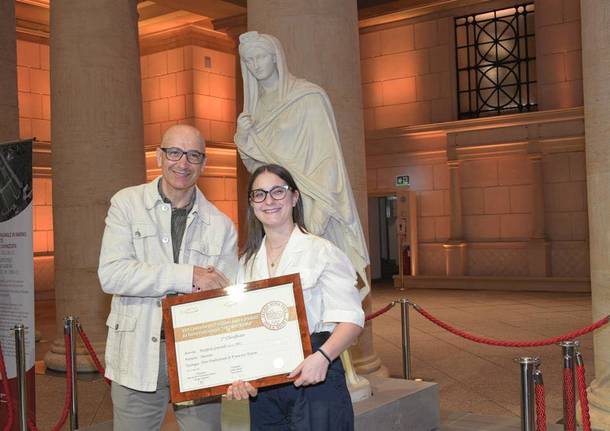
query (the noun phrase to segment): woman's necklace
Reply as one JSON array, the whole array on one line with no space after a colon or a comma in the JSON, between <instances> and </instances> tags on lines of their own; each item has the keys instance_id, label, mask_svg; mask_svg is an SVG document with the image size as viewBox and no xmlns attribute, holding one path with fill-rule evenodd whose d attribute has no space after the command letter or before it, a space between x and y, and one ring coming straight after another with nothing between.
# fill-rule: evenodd
<instances>
[{"instance_id":1,"label":"woman's necklace","mask_svg":"<svg viewBox=\"0 0 610 431\"><path fill-rule=\"evenodd\" d=\"M270 268L270 272L273 273L275 268L280 260L283 253L284 249L287 244L288 240L277 246L274 246L267 242L267 255L268 261Z\"/></svg>"}]
</instances>

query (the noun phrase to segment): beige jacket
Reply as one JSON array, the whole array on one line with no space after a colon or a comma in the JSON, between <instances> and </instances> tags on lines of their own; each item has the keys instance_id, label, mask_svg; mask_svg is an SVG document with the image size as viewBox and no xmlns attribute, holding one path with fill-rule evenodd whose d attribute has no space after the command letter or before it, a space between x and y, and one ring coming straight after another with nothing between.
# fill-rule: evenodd
<instances>
[{"instance_id":1,"label":"beige jacket","mask_svg":"<svg viewBox=\"0 0 610 431\"><path fill-rule=\"evenodd\" d=\"M171 292L188 293L192 291L193 266L205 266L212 265L233 281L237 267L236 232L231 220L209 202L197 188L194 206L188 216L178 264L173 263L171 232L171 206L162 201L157 188L158 178L150 183L121 190L112 198L102 242L98 274L103 291L113 295L110 314L107 319L108 333L105 356L106 364L106 377L124 386L141 391L156 391L159 364L159 339L162 320L161 299Z\"/></svg>"}]
</instances>

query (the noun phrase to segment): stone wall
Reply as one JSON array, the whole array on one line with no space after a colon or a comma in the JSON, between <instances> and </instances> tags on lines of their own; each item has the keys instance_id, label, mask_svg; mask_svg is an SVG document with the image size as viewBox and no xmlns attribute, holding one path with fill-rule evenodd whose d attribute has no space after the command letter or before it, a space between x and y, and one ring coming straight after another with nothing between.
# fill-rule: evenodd
<instances>
[{"instance_id":1,"label":"stone wall","mask_svg":"<svg viewBox=\"0 0 610 431\"><path fill-rule=\"evenodd\" d=\"M145 147L147 147L147 176L149 181L161 173L156 165L154 148L159 145L162 134L169 127L176 124L189 124L198 128L204 136L208 144L206 151L208 157L204 174L198 182L206 197L237 224L237 192L236 151L231 144L235 130L236 113L235 54L218 51L198 46L189 45L141 56Z\"/></svg>"},{"instance_id":2,"label":"stone wall","mask_svg":"<svg viewBox=\"0 0 610 431\"><path fill-rule=\"evenodd\" d=\"M515 5L506 1L498 0L466 8L439 8L432 13L380 24L361 29L361 61L369 193L393 192L396 175L409 175L418 199L419 270L421 275L444 275L446 267L444 244L451 239L467 243L466 275L523 277L533 274L528 252L534 233L536 199L543 199L544 239L548 242L550 275L556 277L587 277L589 272L584 142L579 1L569 0L536 0L536 88L538 110L549 114L532 113L473 120L457 121L456 97L454 17ZM459 164L462 214L452 214L448 163ZM542 195L535 196L531 156L542 159ZM451 218L462 218L462 231L459 238L451 238Z\"/></svg>"},{"instance_id":3,"label":"stone wall","mask_svg":"<svg viewBox=\"0 0 610 431\"><path fill-rule=\"evenodd\" d=\"M462 194L464 229L464 238L469 241L519 241L528 240L532 233L532 181L526 155L509 157L493 157L482 159L464 161L461 166L462 180Z\"/></svg>"},{"instance_id":4,"label":"stone wall","mask_svg":"<svg viewBox=\"0 0 610 431\"><path fill-rule=\"evenodd\" d=\"M40 141L50 142L50 121L51 117L50 108L50 84L49 61L49 47L43 44L27 41L17 40L17 65L18 87L20 132L21 139L35 137Z\"/></svg>"},{"instance_id":5,"label":"stone wall","mask_svg":"<svg viewBox=\"0 0 610 431\"><path fill-rule=\"evenodd\" d=\"M236 116L235 99L235 55L196 46L186 46L142 56L141 61L143 107L144 118L145 146L158 145L163 132L172 125L182 123L192 124L199 129L208 141L221 142L233 142Z\"/></svg>"},{"instance_id":6,"label":"stone wall","mask_svg":"<svg viewBox=\"0 0 610 431\"><path fill-rule=\"evenodd\" d=\"M450 36L453 21L448 18L437 18L414 23L408 22L389 25L378 30L363 31L360 38L363 99L365 126L366 130L448 121L453 118L451 81L453 77L451 57L455 55L451 49Z\"/></svg>"},{"instance_id":7,"label":"stone wall","mask_svg":"<svg viewBox=\"0 0 610 431\"><path fill-rule=\"evenodd\" d=\"M580 21L580 1L574 0L536 0L536 46L538 86L538 104L540 110L583 106L582 65L581 30Z\"/></svg>"}]
</instances>

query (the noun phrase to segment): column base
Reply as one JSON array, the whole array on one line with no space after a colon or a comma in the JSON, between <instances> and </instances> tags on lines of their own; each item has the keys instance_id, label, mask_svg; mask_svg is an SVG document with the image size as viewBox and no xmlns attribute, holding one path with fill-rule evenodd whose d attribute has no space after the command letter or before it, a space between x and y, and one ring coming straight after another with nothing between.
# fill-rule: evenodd
<instances>
[{"instance_id":1,"label":"column base","mask_svg":"<svg viewBox=\"0 0 610 431\"><path fill-rule=\"evenodd\" d=\"M466 274L466 249L467 243L462 241L447 241L443 246L445 253L445 260L446 276L460 276Z\"/></svg>"},{"instance_id":2,"label":"column base","mask_svg":"<svg viewBox=\"0 0 610 431\"><path fill-rule=\"evenodd\" d=\"M606 386L602 386L603 382L600 384L598 379L596 378L591 384L587 391L588 395L590 417L592 429L597 430L610 430L610 387ZM607 379L603 380L607 383ZM581 413L579 409L577 413Z\"/></svg>"},{"instance_id":3,"label":"column base","mask_svg":"<svg viewBox=\"0 0 610 431\"><path fill-rule=\"evenodd\" d=\"M380 359L375 352L374 354L352 360L352 363L355 368L357 373L361 375L373 375L381 377L389 377L389 373L386 367L382 364Z\"/></svg>"},{"instance_id":4,"label":"column base","mask_svg":"<svg viewBox=\"0 0 610 431\"><path fill-rule=\"evenodd\" d=\"M536 277L547 277L551 276L550 242L544 239L531 239L528 243L528 262L529 276Z\"/></svg>"},{"instance_id":5,"label":"column base","mask_svg":"<svg viewBox=\"0 0 610 431\"><path fill-rule=\"evenodd\" d=\"M57 338L52 344L51 348L44 357L44 362L47 369L56 371L65 372L66 370L65 343L63 338ZM88 352L79 339L76 349L76 364L77 372L96 372L98 371ZM103 367L104 365L105 342L92 342L92 345Z\"/></svg>"}]
</instances>

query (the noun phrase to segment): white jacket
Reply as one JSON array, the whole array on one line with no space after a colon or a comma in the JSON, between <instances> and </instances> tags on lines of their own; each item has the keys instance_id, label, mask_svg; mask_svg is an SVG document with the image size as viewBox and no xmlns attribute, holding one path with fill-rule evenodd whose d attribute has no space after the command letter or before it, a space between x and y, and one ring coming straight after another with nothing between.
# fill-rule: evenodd
<instances>
[{"instance_id":1,"label":"white jacket","mask_svg":"<svg viewBox=\"0 0 610 431\"><path fill-rule=\"evenodd\" d=\"M164 203L158 194L158 178L150 183L124 189L113 196L106 220L106 226L102 242L98 274L103 291L113 295L110 315L107 320L108 332L105 356L106 364L106 377L124 386L141 391L156 391L159 363L159 339L162 320L161 299L171 292L188 293L192 291L193 266L213 266L221 271L232 281L237 268L236 232L231 220L209 202L197 188L194 206L187 218L186 227L180 250L179 263L174 264L171 235L171 205Z\"/></svg>"}]
</instances>

